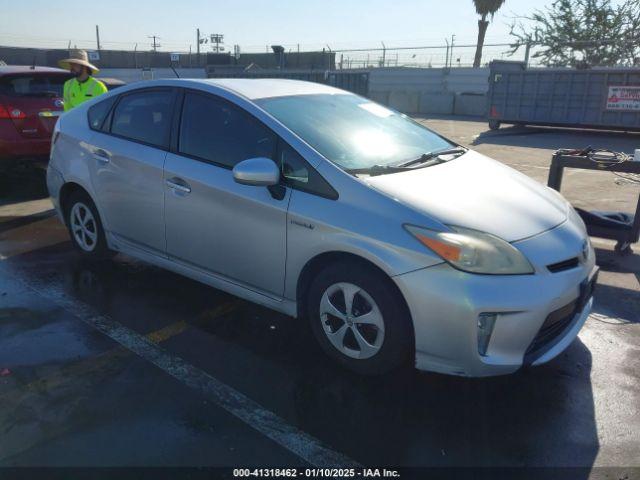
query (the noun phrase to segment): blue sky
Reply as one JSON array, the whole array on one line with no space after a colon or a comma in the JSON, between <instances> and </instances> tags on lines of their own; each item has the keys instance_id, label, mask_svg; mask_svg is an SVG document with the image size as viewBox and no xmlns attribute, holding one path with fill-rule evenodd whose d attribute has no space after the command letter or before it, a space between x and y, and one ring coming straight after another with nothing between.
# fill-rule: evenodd
<instances>
[{"instance_id":1,"label":"blue sky","mask_svg":"<svg viewBox=\"0 0 640 480\"><path fill-rule=\"evenodd\" d=\"M333 49L379 46L381 41L391 46L444 44L444 38L456 34L456 43L475 43L477 31L477 17L471 0L322 0L235 0L231 1L203 0L109 0L102 2L79 0L0 0L0 45L55 47L64 48L69 42L83 48L95 48L95 25L99 24L103 48L132 49L137 42L139 49L149 50L151 40L146 37L154 34L160 36L161 50L184 51L191 45L195 52L195 30L198 26L203 33L224 33L227 45L240 44L245 51L265 49L266 44L284 44L287 48L316 49L328 45ZM525 14L552 2L536 0L507 0L505 5L495 18L487 34L487 42L509 41L508 24L512 16Z\"/></svg>"}]
</instances>

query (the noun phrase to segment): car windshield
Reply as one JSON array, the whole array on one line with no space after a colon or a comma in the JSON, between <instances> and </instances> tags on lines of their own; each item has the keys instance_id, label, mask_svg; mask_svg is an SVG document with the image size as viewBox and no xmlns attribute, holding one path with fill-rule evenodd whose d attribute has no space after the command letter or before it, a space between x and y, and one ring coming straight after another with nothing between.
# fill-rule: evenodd
<instances>
[{"instance_id":1,"label":"car windshield","mask_svg":"<svg viewBox=\"0 0 640 480\"><path fill-rule=\"evenodd\" d=\"M64 75L45 75L39 74L37 75L22 75L10 76L0 79L0 94L12 96L55 96L62 97L63 91L63 86L68 77Z\"/></svg>"},{"instance_id":2,"label":"car windshield","mask_svg":"<svg viewBox=\"0 0 640 480\"><path fill-rule=\"evenodd\" d=\"M453 144L404 115L386 108L356 95L346 94L315 94L259 99L257 103L329 160L346 170L366 168L398 164L418 158L423 154L451 148Z\"/></svg>"}]
</instances>

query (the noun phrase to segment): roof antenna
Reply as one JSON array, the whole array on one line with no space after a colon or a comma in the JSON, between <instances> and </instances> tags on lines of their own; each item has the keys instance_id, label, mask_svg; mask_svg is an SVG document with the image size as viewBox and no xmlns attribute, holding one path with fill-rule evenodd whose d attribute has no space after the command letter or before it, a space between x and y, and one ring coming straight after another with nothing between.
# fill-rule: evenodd
<instances>
[{"instance_id":1,"label":"roof antenna","mask_svg":"<svg viewBox=\"0 0 640 480\"><path fill-rule=\"evenodd\" d=\"M180 78L180 77L176 70L173 66L174 65L170 65L170 67L173 71L176 77L176 78Z\"/></svg>"},{"instance_id":2,"label":"roof antenna","mask_svg":"<svg viewBox=\"0 0 640 480\"><path fill-rule=\"evenodd\" d=\"M34 53L33 60L31 67L31 70L35 70L36 64L36 56Z\"/></svg>"}]
</instances>

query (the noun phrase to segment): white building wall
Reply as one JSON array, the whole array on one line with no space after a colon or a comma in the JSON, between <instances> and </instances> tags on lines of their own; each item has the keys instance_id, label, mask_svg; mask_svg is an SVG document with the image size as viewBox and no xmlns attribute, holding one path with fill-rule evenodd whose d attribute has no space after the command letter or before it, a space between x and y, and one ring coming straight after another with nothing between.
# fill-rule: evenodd
<instances>
[{"instance_id":1,"label":"white building wall","mask_svg":"<svg viewBox=\"0 0 640 480\"><path fill-rule=\"evenodd\" d=\"M369 96L374 100L406 113L424 113L478 115L484 115L488 88L489 68L456 68L452 69L436 68L385 68L371 70L369 78Z\"/></svg>"}]
</instances>

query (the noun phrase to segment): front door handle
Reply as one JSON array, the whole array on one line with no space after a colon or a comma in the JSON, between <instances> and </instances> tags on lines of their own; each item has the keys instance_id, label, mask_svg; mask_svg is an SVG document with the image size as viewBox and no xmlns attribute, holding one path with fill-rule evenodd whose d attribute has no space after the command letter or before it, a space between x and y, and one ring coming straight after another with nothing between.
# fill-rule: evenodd
<instances>
[{"instance_id":1,"label":"front door handle","mask_svg":"<svg viewBox=\"0 0 640 480\"><path fill-rule=\"evenodd\" d=\"M92 153L94 158L100 162L103 163L108 163L110 160L110 155L106 150L99 148L95 148Z\"/></svg>"},{"instance_id":2,"label":"front door handle","mask_svg":"<svg viewBox=\"0 0 640 480\"><path fill-rule=\"evenodd\" d=\"M177 178L167 179L165 183L168 187L178 192L185 194L191 193L191 187L187 183L180 179Z\"/></svg>"}]
</instances>

